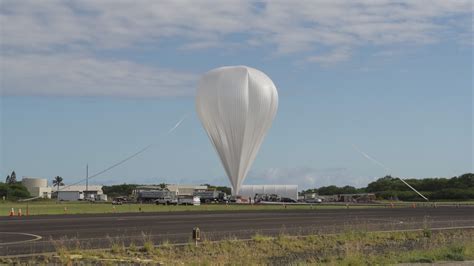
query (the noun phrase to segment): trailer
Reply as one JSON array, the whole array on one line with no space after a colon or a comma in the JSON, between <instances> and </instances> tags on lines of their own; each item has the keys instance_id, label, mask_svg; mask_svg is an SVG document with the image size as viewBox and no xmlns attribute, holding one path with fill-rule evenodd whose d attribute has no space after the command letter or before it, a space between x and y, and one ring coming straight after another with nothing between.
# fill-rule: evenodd
<instances>
[{"instance_id":1,"label":"trailer","mask_svg":"<svg viewBox=\"0 0 474 266\"><path fill-rule=\"evenodd\" d=\"M171 195L172 196L164 196L154 200L155 204L160 205L200 205L201 202L199 197L198 196L184 195L175 196Z\"/></svg>"},{"instance_id":2,"label":"trailer","mask_svg":"<svg viewBox=\"0 0 474 266\"><path fill-rule=\"evenodd\" d=\"M212 190L208 190L206 191L197 191L193 193L193 195L199 197L202 204L203 203L220 203L227 202L228 200L226 193L219 191Z\"/></svg>"},{"instance_id":3,"label":"trailer","mask_svg":"<svg viewBox=\"0 0 474 266\"><path fill-rule=\"evenodd\" d=\"M176 192L164 189L162 190L140 190L136 191L137 199L138 202L154 202L158 199L167 198L167 197L176 198Z\"/></svg>"}]
</instances>

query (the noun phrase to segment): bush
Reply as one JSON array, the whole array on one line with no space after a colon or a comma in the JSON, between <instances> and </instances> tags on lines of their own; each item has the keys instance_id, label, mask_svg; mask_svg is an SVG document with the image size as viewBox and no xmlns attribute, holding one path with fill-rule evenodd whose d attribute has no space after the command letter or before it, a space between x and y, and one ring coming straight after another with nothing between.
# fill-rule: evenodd
<instances>
[{"instance_id":1,"label":"bush","mask_svg":"<svg viewBox=\"0 0 474 266\"><path fill-rule=\"evenodd\" d=\"M9 200L14 200L31 197L30 193L28 191L25 186L22 185L21 182L16 182L18 183L10 184L0 183L0 197L6 196L4 197Z\"/></svg>"},{"instance_id":2,"label":"bush","mask_svg":"<svg viewBox=\"0 0 474 266\"><path fill-rule=\"evenodd\" d=\"M434 192L433 193L431 198L434 199L454 199L467 200L474 199L474 188L461 189L455 188L446 188L448 189L444 189Z\"/></svg>"},{"instance_id":3,"label":"bush","mask_svg":"<svg viewBox=\"0 0 474 266\"><path fill-rule=\"evenodd\" d=\"M128 196L132 194L132 191L138 186L135 184L120 184L122 185L103 186L103 191L105 195L106 193L109 197L113 198L119 196Z\"/></svg>"}]
</instances>

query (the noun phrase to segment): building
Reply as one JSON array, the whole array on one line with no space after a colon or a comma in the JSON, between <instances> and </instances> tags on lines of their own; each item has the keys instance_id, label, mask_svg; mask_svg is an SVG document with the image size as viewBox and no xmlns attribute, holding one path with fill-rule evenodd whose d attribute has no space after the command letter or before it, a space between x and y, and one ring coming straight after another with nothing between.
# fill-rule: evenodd
<instances>
[{"instance_id":1,"label":"building","mask_svg":"<svg viewBox=\"0 0 474 266\"><path fill-rule=\"evenodd\" d=\"M256 194L265 194L270 195L272 194L277 195L283 198L290 198L296 201L298 200L298 185L242 185L238 195L245 198L251 197L250 198L254 198Z\"/></svg>"},{"instance_id":2,"label":"building","mask_svg":"<svg viewBox=\"0 0 474 266\"><path fill-rule=\"evenodd\" d=\"M169 191L176 192L177 195L186 195L191 196L195 193L193 192L206 191L208 188L208 186L204 185L182 185L172 184L168 184L166 187Z\"/></svg>"},{"instance_id":3,"label":"building","mask_svg":"<svg viewBox=\"0 0 474 266\"><path fill-rule=\"evenodd\" d=\"M21 181L22 183L27 189L32 197L34 197L51 198L51 194L52 190L51 187L48 187L47 179L43 178L27 177L23 177Z\"/></svg>"},{"instance_id":4,"label":"building","mask_svg":"<svg viewBox=\"0 0 474 266\"><path fill-rule=\"evenodd\" d=\"M65 201L74 201L87 199L96 200L107 201L107 196L103 193L101 185L89 185L86 190L86 185L75 185L73 186L60 186L58 192L56 187L55 192L57 191L58 200Z\"/></svg>"}]
</instances>

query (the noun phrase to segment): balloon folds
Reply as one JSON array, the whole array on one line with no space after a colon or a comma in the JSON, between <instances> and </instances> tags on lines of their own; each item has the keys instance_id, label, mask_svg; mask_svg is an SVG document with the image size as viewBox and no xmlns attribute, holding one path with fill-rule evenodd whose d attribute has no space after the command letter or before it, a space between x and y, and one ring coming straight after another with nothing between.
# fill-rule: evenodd
<instances>
[{"instance_id":1,"label":"balloon folds","mask_svg":"<svg viewBox=\"0 0 474 266\"><path fill-rule=\"evenodd\" d=\"M238 194L241 186L253 162L267 132L271 125L276 113L278 105L278 94L275 86L270 78L262 72L256 69L244 66L229 66L215 69L205 74L201 79L198 87L196 99L196 109L201 122L218 154L233 188L233 193Z\"/></svg>"}]
</instances>

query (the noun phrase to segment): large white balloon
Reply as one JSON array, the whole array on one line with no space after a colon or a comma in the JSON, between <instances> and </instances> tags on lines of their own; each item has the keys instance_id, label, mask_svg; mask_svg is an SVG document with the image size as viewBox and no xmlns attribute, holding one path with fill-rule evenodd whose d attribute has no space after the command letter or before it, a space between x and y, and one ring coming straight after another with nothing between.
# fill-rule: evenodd
<instances>
[{"instance_id":1,"label":"large white balloon","mask_svg":"<svg viewBox=\"0 0 474 266\"><path fill-rule=\"evenodd\" d=\"M196 99L196 108L200 120L219 156L233 188L233 193L238 194L241 186L253 162L265 136L272 123L278 107L278 96L276 88L271 79L261 71L245 66L229 66L215 69L205 74L201 79L198 87Z\"/></svg>"}]
</instances>

